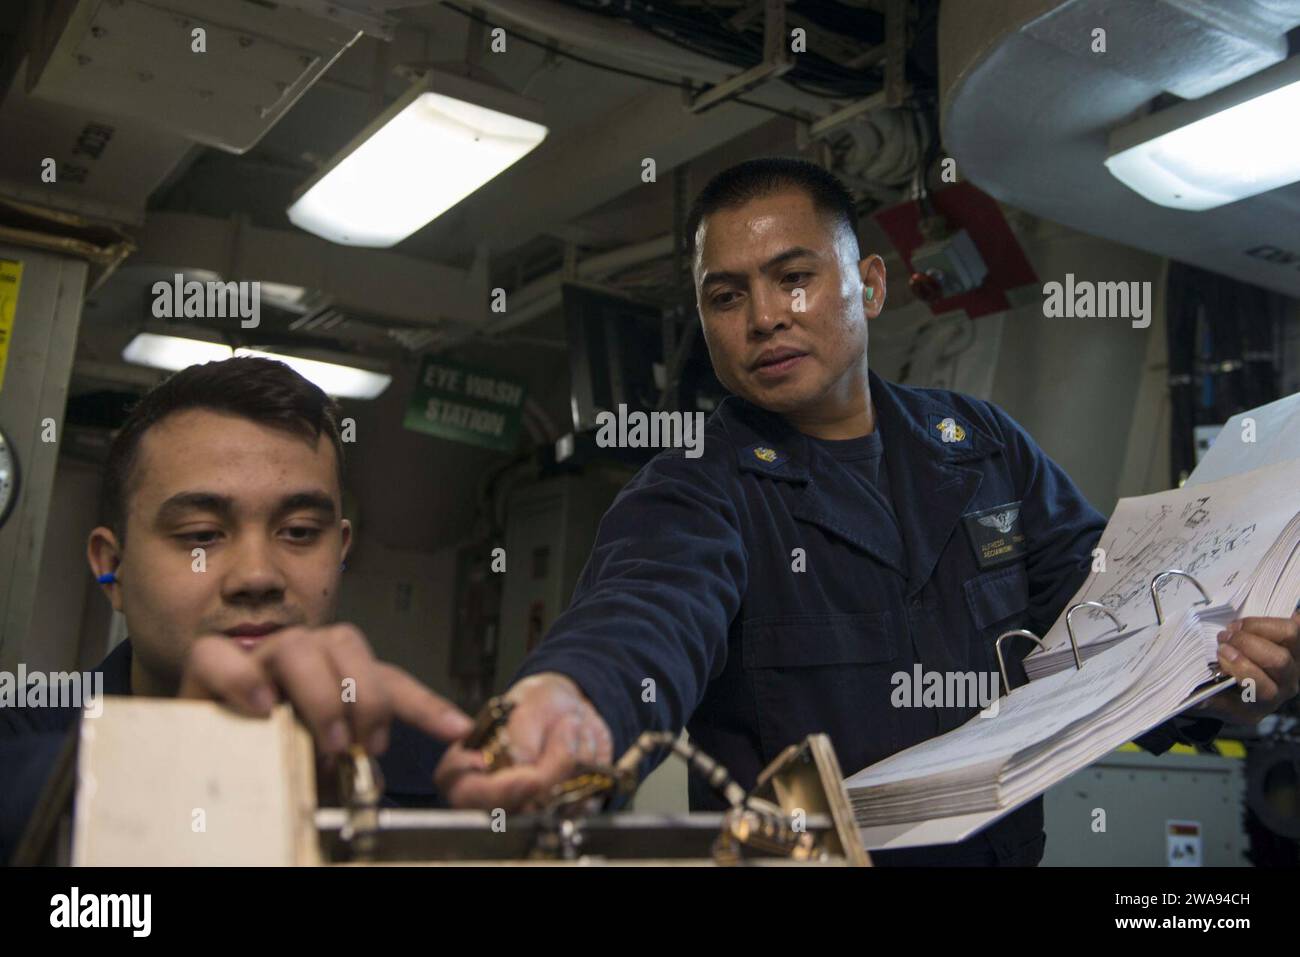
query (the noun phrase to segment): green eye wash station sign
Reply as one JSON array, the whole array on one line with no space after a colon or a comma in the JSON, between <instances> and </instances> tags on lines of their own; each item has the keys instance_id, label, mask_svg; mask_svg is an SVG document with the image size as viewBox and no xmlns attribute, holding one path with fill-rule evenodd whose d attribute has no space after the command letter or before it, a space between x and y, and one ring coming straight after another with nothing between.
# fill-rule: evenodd
<instances>
[{"instance_id":1,"label":"green eye wash station sign","mask_svg":"<svg viewBox=\"0 0 1300 957\"><path fill-rule=\"evenodd\" d=\"M434 357L425 357L403 423L405 428L442 438L503 452L512 452L516 449L525 394L523 385L490 372L472 369Z\"/></svg>"}]
</instances>

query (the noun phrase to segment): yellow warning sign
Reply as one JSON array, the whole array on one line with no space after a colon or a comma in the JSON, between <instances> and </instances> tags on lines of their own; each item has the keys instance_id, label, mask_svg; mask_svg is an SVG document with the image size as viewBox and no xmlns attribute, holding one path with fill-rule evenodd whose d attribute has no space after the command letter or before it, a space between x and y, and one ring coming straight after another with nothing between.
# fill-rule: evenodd
<instances>
[{"instance_id":1,"label":"yellow warning sign","mask_svg":"<svg viewBox=\"0 0 1300 957\"><path fill-rule=\"evenodd\" d=\"M0 390L3 389L8 354L21 282L23 265L20 261L0 259Z\"/></svg>"},{"instance_id":2,"label":"yellow warning sign","mask_svg":"<svg viewBox=\"0 0 1300 957\"><path fill-rule=\"evenodd\" d=\"M1229 739L1215 739L1212 743L1219 756L1228 758L1241 759L1246 758L1246 750L1244 745L1241 741ZM1168 753L1175 754L1195 755L1202 753L1196 748L1187 744L1175 743L1171 747ZM1133 742L1129 742L1116 749L1121 752L1142 752L1143 749Z\"/></svg>"}]
</instances>

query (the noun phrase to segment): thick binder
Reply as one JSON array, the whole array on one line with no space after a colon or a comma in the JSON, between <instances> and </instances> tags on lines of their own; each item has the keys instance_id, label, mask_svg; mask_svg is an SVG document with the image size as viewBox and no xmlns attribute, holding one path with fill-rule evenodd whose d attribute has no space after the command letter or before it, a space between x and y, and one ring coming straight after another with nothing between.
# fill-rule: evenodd
<instances>
[{"instance_id":1,"label":"thick binder","mask_svg":"<svg viewBox=\"0 0 1300 957\"><path fill-rule=\"evenodd\" d=\"M859 827L859 835L868 850L894 849L935 844L955 843L969 837L1037 797L1041 789L1008 806L995 809L908 822ZM1150 727L1155 727L1187 709L1217 694L1236 683L1236 679L1222 674L1214 665L1210 665L1211 675L1175 708ZM1098 602L1086 601L1073 604L1067 609L1065 620L1076 671L1084 669L1086 662L1073 626L1073 614L1084 607L1093 607L1112 618L1115 632L1124 633L1124 625L1110 609ZM1151 579L1149 589L1159 625L1165 622L1159 589L1166 579L1175 576L1186 578L1200 591L1202 598L1196 605L1210 605L1211 600L1195 577L1180 569L1163 569ZM1005 639L1024 636L1043 648L1042 638L1024 629L1014 629L999 635L995 645L1005 696L1015 695L1020 689L1010 689L1002 645ZM1078 767L1066 767L1060 779L1090 764L1092 759L1078 762Z\"/></svg>"}]
</instances>

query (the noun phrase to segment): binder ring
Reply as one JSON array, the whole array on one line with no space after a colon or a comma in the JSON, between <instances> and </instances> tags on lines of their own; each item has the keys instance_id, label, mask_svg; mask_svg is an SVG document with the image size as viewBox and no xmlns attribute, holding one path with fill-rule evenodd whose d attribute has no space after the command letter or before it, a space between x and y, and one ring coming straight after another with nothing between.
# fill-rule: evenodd
<instances>
[{"instance_id":1,"label":"binder ring","mask_svg":"<svg viewBox=\"0 0 1300 957\"><path fill-rule=\"evenodd\" d=\"M1181 576L1191 581L1202 595L1202 600L1195 604L1210 604L1211 600L1202 585L1190 574L1179 569L1167 569L1154 576L1150 585L1150 590L1157 616L1157 625L1164 624L1164 619L1157 586L1165 578L1169 576Z\"/></svg>"},{"instance_id":2,"label":"binder ring","mask_svg":"<svg viewBox=\"0 0 1300 957\"><path fill-rule=\"evenodd\" d=\"M1075 658L1076 668L1082 669L1082 662L1072 623L1072 614L1080 608L1088 607L1095 608L1103 612L1114 621L1116 630L1120 632L1124 631L1125 626L1109 608L1097 601L1084 601L1071 606L1066 613L1066 626Z\"/></svg>"},{"instance_id":3,"label":"binder ring","mask_svg":"<svg viewBox=\"0 0 1300 957\"><path fill-rule=\"evenodd\" d=\"M1003 695L1011 690L1005 662L1002 647L1003 640L1009 637L1026 637L1033 641L1041 648L1046 649L1041 639L1030 631L1023 629L1015 629L1003 633L996 639L995 648L1002 680Z\"/></svg>"}]
</instances>

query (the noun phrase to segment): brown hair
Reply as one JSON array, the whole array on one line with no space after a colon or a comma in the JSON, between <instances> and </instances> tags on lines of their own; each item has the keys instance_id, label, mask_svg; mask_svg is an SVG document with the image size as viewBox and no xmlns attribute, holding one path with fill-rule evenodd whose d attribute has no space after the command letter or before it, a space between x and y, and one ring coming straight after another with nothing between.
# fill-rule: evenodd
<instances>
[{"instance_id":1,"label":"brown hair","mask_svg":"<svg viewBox=\"0 0 1300 957\"><path fill-rule=\"evenodd\" d=\"M149 392L133 407L112 442L106 462L100 504L100 522L114 531L121 543L125 542L128 492L142 435L169 415L188 409L205 409L232 414L315 441L323 433L328 435L335 450L340 489L343 477L343 453L339 427L340 409L337 403L315 385L282 362L256 357L238 357L189 367L174 374Z\"/></svg>"}]
</instances>

